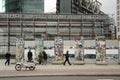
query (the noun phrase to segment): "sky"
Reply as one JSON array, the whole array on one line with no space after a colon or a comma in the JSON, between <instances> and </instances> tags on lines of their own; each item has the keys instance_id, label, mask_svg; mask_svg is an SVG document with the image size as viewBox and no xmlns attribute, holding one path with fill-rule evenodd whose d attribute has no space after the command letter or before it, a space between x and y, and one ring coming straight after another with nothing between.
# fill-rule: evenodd
<instances>
[{"instance_id":1,"label":"sky","mask_svg":"<svg viewBox=\"0 0 120 80\"><path fill-rule=\"evenodd\" d=\"M112 15L116 13L116 0L97 0L102 3L102 5L101 10L107 14ZM44 5L45 9L45 13L48 12L55 12L56 10L56 0L45 0L45 7ZM2 12L2 0L0 0L0 12Z\"/></svg>"},{"instance_id":2,"label":"sky","mask_svg":"<svg viewBox=\"0 0 120 80\"><path fill-rule=\"evenodd\" d=\"M102 5L101 10L107 14L111 15L115 15L116 13L116 1L118 0L97 0L102 3Z\"/></svg>"}]
</instances>

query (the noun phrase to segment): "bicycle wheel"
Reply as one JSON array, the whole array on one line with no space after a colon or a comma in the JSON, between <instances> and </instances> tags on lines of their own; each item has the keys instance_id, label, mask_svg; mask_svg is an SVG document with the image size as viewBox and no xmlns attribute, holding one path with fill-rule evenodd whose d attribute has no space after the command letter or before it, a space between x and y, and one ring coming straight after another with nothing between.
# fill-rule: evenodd
<instances>
[{"instance_id":1,"label":"bicycle wheel","mask_svg":"<svg viewBox=\"0 0 120 80\"><path fill-rule=\"evenodd\" d=\"M15 68L18 72L19 71L23 68L22 67L20 64L16 64Z\"/></svg>"},{"instance_id":2,"label":"bicycle wheel","mask_svg":"<svg viewBox=\"0 0 120 80\"><path fill-rule=\"evenodd\" d=\"M28 68L30 69L29 70L33 71L33 70L36 68L32 66Z\"/></svg>"}]
</instances>

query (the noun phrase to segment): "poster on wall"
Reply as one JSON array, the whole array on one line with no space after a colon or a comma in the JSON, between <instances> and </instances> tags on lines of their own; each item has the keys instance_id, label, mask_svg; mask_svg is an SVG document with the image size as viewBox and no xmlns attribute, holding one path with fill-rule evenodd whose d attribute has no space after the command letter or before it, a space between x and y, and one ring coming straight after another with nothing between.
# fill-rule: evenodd
<instances>
[{"instance_id":1,"label":"poster on wall","mask_svg":"<svg viewBox=\"0 0 120 80\"><path fill-rule=\"evenodd\" d=\"M21 60L24 56L24 42L23 38L17 38L16 43L16 61L18 62L22 61Z\"/></svg>"},{"instance_id":2,"label":"poster on wall","mask_svg":"<svg viewBox=\"0 0 120 80\"><path fill-rule=\"evenodd\" d=\"M42 54L44 45L44 39L42 38L37 39L35 41L35 45L36 57L38 60L38 55L41 54Z\"/></svg>"},{"instance_id":3,"label":"poster on wall","mask_svg":"<svg viewBox=\"0 0 120 80\"><path fill-rule=\"evenodd\" d=\"M105 50L106 45L106 41L105 36L97 36L96 41L96 61L103 62L105 62L106 48Z\"/></svg>"},{"instance_id":4,"label":"poster on wall","mask_svg":"<svg viewBox=\"0 0 120 80\"><path fill-rule=\"evenodd\" d=\"M110 59L113 60L111 59L118 60L119 54L118 52L119 48L118 40L106 40L106 59ZM116 62L117 62L117 61L116 60Z\"/></svg>"},{"instance_id":5,"label":"poster on wall","mask_svg":"<svg viewBox=\"0 0 120 80\"><path fill-rule=\"evenodd\" d=\"M55 45L54 53L55 57L55 61L63 61L63 39L60 37L55 37L55 43L54 41Z\"/></svg>"},{"instance_id":6,"label":"poster on wall","mask_svg":"<svg viewBox=\"0 0 120 80\"><path fill-rule=\"evenodd\" d=\"M118 60L119 56L118 51L118 49L109 49L107 50L106 51L106 59L109 59L114 60L112 59L117 60ZM117 62L117 61L116 60L116 62Z\"/></svg>"},{"instance_id":7,"label":"poster on wall","mask_svg":"<svg viewBox=\"0 0 120 80\"><path fill-rule=\"evenodd\" d=\"M84 59L93 59L95 60L91 62L94 63L95 63L96 59L96 41L94 40L84 40Z\"/></svg>"},{"instance_id":8,"label":"poster on wall","mask_svg":"<svg viewBox=\"0 0 120 80\"><path fill-rule=\"evenodd\" d=\"M75 61L84 61L84 38L81 36L75 39L76 44L75 51Z\"/></svg>"}]
</instances>

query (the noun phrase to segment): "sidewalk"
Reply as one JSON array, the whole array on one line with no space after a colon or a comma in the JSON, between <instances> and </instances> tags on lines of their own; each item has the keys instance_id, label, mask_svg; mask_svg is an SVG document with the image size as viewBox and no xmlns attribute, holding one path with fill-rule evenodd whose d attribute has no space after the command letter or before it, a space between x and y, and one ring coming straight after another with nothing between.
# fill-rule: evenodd
<instances>
[{"instance_id":1,"label":"sidewalk","mask_svg":"<svg viewBox=\"0 0 120 80\"><path fill-rule=\"evenodd\" d=\"M66 76L65 75L69 76L82 75L91 75L95 76L98 75L96 76L101 75L107 75L120 76L120 65L115 64L113 65L99 65L93 64L77 65L70 65L72 66L67 65L63 66L65 65L54 65L50 64L44 65L37 65L35 70L34 71L30 71L28 70L22 69L22 71L16 71L15 68L15 64L11 64L10 66L5 66L4 64L4 60L0 60L0 77L7 77L22 76L57 76L55 75L60 76L58 75L62 76Z\"/></svg>"}]
</instances>

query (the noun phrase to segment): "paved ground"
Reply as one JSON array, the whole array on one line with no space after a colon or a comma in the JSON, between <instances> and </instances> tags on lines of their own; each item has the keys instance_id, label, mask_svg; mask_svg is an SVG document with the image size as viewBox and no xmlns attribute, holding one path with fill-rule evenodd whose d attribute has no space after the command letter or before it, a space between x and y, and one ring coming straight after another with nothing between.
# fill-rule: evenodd
<instances>
[{"instance_id":1,"label":"paved ground","mask_svg":"<svg viewBox=\"0 0 120 80\"><path fill-rule=\"evenodd\" d=\"M34 71L30 71L28 70L22 69L22 71L16 71L15 68L15 64L11 64L10 66L5 66L4 64L5 60L0 60L0 77L6 77L21 76L48 76L63 75L72 75L70 76L79 75L107 75L120 76L120 65L116 64L100 65L93 64L77 65L70 65L72 66L67 65L63 66L64 65L54 65L50 64L44 65L37 65L35 70ZM11 61L14 62L14 60Z\"/></svg>"}]
</instances>

